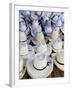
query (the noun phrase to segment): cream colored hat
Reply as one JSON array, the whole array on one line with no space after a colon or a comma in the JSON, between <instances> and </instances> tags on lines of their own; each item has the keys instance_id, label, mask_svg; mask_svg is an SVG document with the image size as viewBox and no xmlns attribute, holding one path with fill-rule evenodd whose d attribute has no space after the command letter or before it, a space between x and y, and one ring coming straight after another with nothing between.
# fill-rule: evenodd
<instances>
[{"instance_id":1,"label":"cream colored hat","mask_svg":"<svg viewBox=\"0 0 72 90\"><path fill-rule=\"evenodd\" d=\"M59 27L56 27L52 32L51 38L54 39L59 37Z\"/></svg>"},{"instance_id":2,"label":"cream colored hat","mask_svg":"<svg viewBox=\"0 0 72 90\"><path fill-rule=\"evenodd\" d=\"M40 32L36 37L37 38L33 38L33 36L31 39L34 44L37 45L38 41L39 42L45 41L43 34L40 36ZM38 38L39 38L39 39L38 40ZM36 41L36 39L37 39L37 40Z\"/></svg>"},{"instance_id":3,"label":"cream colored hat","mask_svg":"<svg viewBox=\"0 0 72 90\"><path fill-rule=\"evenodd\" d=\"M37 69L42 69L46 67L47 65L47 56L44 54L38 53L35 55L35 59L33 61L33 66Z\"/></svg>"},{"instance_id":4,"label":"cream colored hat","mask_svg":"<svg viewBox=\"0 0 72 90\"><path fill-rule=\"evenodd\" d=\"M47 43L47 55L49 56L51 54L52 50L52 47L50 42L48 45Z\"/></svg>"},{"instance_id":5,"label":"cream colored hat","mask_svg":"<svg viewBox=\"0 0 72 90\"><path fill-rule=\"evenodd\" d=\"M41 59L41 63L40 63L40 61L38 62L38 59L37 62L36 61L34 62L32 59L27 61L27 71L31 78L45 78L48 77L51 73L53 71L53 60L52 61L50 57L47 57L47 65L46 65L46 61L44 57L44 60L42 61L42 59ZM44 62L44 65L43 65L43 62ZM40 65L39 67L38 65ZM41 65L43 65L42 67ZM37 64L39 64L37 65ZM45 61L44 60L45 60ZM42 64L41 64L42 63ZM35 65L35 66L34 66ZM45 65L46 65L46 66ZM37 67L36 66L37 66ZM45 67L44 66L45 66ZM42 68L43 67L43 68Z\"/></svg>"},{"instance_id":6,"label":"cream colored hat","mask_svg":"<svg viewBox=\"0 0 72 90\"><path fill-rule=\"evenodd\" d=\"M56 53L56 58L59 63L64 64L64 50L62 49L61 51Z\"/></svg>"},{"instance_id":7,"label":"cream colored hat","mask_svg":"<svg viewBox=\"0 0 72 90\"><path fill-rule=\"evenodd\" d=\"M26 42L20 42L19 45L20 49L19 52L20 50L19 54L22 55L27 55L28 53L28 46Z\"/></svg>"},{"instance_id":8,"label":"cream colored hat","mask_svg":"<svg viewBox=\"0 0 72 90\"><path fill-rule=\"evenodd\" d=\"M57 54L54 54L52 58L53 58L55 64L60 70L64 71L64 51L62 49L61 51L56 53Z\"/></svg>"},{"instance_id":9,"label":"cream colored hat","mask_svg":"<svg viewBox=\"0 0 72 90\"><path fill-rule=\"evenodd\" d=\"M36 48L36 52L42 53L47 52L47 46L44 40L43 42L41 42L37 43Z\"/></svg>"},{"instance_id":10,"label":"cream colored hat","mask_svg":"<svg viewBox=\"0 0 72 90\"><path fill-rule=\"evenodd\" d=\"M26 71L26 65L25 67L24 57L22 56L18 56L20 57L19 62L19 78L21 79L24 75Z\"/></svg>"},{"instance_id":11,"label":"cream colored hat","mask_svg":"<svg viewBox=\"0 0 72 90\"><path fill-rule=\"evenodd\" d=\"M44 37L43 32L38 32L36 35L35 39L38 41L40 41L44 40Z\"/></svg>"},{"instance_id":12,"label":"cream colored hat","mask_svg":"<svg viewBox=\"0 0 72 90\"><path fill-rule=\"evenodd\" d=\"M53 51L56 52L60 51L62 48L62 42L60 38L55 38L57 39L52 40L52 43L51 41Z\"/></svg>"},{"instance_id":13,"label":"cream colored hat","mask_svg":"<svg viewBox=\"0 0 72 90\"><path fill-rule=\"evenodd\" d=\"M35 55L34 49L35 48L30 45L28 45L28 57L30 58L34 58L34 53Z\"/></svg>"},{"instance_id":14,"label":"cream colored hat","mask_svg":"<svg viewBox=\"0 0 72 90\"><path fill-rule=\"evenodd\" d=\"M38 18L38 16L33 13L32 12L30 19L33 20L37 20Z\"/></svg>"},{"instance_id":15,"label":"cream colored hat","mask_svg":"<svg viewBox=\"0 0 72 90\"><path fill-rule=\"evenodd\" d=\"M22 31L19 31L19 41L23 41L27 40L26 34Z\"/></svg>"}]
</instances>

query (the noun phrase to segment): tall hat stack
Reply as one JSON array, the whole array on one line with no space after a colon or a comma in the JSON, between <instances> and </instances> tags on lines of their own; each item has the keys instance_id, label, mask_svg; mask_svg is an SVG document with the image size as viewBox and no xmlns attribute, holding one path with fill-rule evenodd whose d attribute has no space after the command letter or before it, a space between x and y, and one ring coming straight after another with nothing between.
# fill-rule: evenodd
<instances>
[{"instance_id":1,"label":"tall hat stack","mask_svg":"<svg viewBox=\"0 0 72 90\"><path fill-rule=\"evenodd\" d=\"M21 24L19 34L19 75L20 73L19 78L21 79L24 75L26 71L26 65L28 54L28 48L27 41L27 37L25 32L26 28L25 24ZM25 22L21 22L19 23L23 23Z\"/></svg>"},{"instance_id":2,"label":"tall hat stack","mask_svg":"<svg viewBox=\"0 0 72 90\"><path fill-rule=\"evenodd\" d=\"M38 20L34 20L32 24L32 26L33 30L31 31L34 38L34 42L36 43L37 52L42 53L43 52L47 52L47 46L45 42L44 33L43 35L42 29L38 22Z\"/></svg>"},{"instance_id":3,"label":"tall hat stack","mask_svg":"<svg viewBox=\"0 0 72 90\"><path fill-rule=\"evenodd\" d=\"M20 9L19 13L20 11L19 26L19 48L20 52L19 53L20 57L19 58L20 63L19 66L20 70L19 68L20 78L22 78L23 77L26 71L27 68L27 71L28 75L32 78L45 78L49 76L52 72L54 69L53 65L55 64L55 66L62 71L64 71L64 13L62 12L56 12L40 11L26 11L22 10L22 12ZM54 57L53 55L54 53Z\"/></svg>"}]
</instances>

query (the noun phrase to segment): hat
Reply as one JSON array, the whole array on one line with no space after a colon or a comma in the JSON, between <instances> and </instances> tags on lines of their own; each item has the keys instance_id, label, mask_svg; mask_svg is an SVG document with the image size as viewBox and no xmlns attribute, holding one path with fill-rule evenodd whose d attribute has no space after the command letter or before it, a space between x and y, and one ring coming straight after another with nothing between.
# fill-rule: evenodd
<instances>
[{"instance_id":1,"label":"hat","mask_svg":"<svg viewBox=\"0 0 72 90\"><path fill-rule=\"evenodd\" d=\"M32 24L31 30L31 34L34 38L36 36L37 32L41 32L42 30L42 29L37 20L35 21L33 21Z\"/></svg>"},{"instance_id":2,"label":"hat","mask_svg":"<svg viewBox=\"0 0 72 90\"><path fill-rule=\"evenodd\" d=\"M60 51L62 48L62 42L60 38L55 38L57 39L53 39L52 42L51 41L53 51L56 52Z\"/></svg>"},{"instance_id":3,"label":"hat","mask_svg":"<svg viewBox=\"0 0 72 90\"><path fill-rule=\"evenodd\" d=\"M46 56L47 58L46 54L37 53L35 56L34 61L33 59L33 64L34 68L41 70L42 69L46 67L47 65L47 60Z\"/></svg>"},{"instance_id":4,"label":"hat","mask_svg":"<svg viewBox=\"0 0 72 90\"><path fill-rule=\"evenodd\" d=\"M26 67L24 67L22 71L22 72L19 73L19 77L20 79L24 76L26 71Z\"/></svg>"},{"instance_id":5,"label":"hat","mask_svg":"<svg viewBox=\"0 0 72 90\"><path fill-rule=\"evenodd\" d=\"M48 41L49 39L50 42L59 37L59 29L60 31L59 27L54 27L56 28L52 28L52 32L48 34L51 36L45 36L46 41Z\"/></svg>"},{"instance_id":6,"label":"hat","mask_svg":"<svg viewBox=\"0 0 72 90\"><path fill-rule=\"evenodd\" d=\"M61 51L56 53L56 59L59 63L64 64L64 50L62 49Z\"/></svg>"},{"instance_id":7,"label":"hat","mask_svg":"<svg viewBox=\"0 0 72 90\"><path fill-rule=\"evenodd\" d=\"M21 12L23 16L30 16L30 11L23 11Z\"/></svg>"},{"instance_id":8,"label":"hat","mask_svg":"<svg viewBox=\"0 0 72 90\"><path fill-rule=\"evenodd\" d=\"M52 34L52 30L51 26L47 27L49 26L44 26L45 33L48 37L49 36Z\"/></svg>"},{"instance_id":9,"label":"hat","mask_svg":"<svg viewBox=\"0 0 72 90\"><path fill-rule=\"evenodd\" d=\"M41 60L41 64L40 64L40 59L39 62L37 62L36 61L34 62L34 59L32 60L31 58L30 60L27 61L27 71L31 78L45 78L48 77L51 73L53 71L53 60L52 61L50 57L47 56L47 62L46 62L46 58L45 61L44 60L43 61ZM40 66L37 65L37 63L38 63ZM37 67L33 65L37 65ZM43 65L43 67L41 65ZM46 63L48 63L46 64ZM37 60L38 61L38 60Z\"/></svg>"},{"instance_id":10,"label":"hat","mask_svg":"<svg viewBox=\"0 0 72 90\"><path fill-rule=\"evenodd\" d=\"M52 22L55 23L57 22L59 18L58 15L54 15L52 18Z\"/></svg>"},{"instance_id":11,"label":"hat","mask_svg":"<svg viewBox=\"0 0 72 90\"><path fill-rule=\"evenodd\" d=\"M34 58L34 53L35 55L34 48L34 47L30 45L28 45L28 57L30 58Z\"/></svg>"},{"instance_id":12,"label":"hat","mask_svg":"<svg viewBox=\"0 0 72 90\"><path fill-rule=\"evenodd\" d=\"M62 22L61 19L58 19L57 23L56 24L57 27L61 27L62 26Z\"/></svg>"},{"instance_id":13,"label":"hat","mask_svg":"<svg viewBox=\"0 0 72 90\"><path fill-rule=\"evenodd\" d=\"M44 40L44 36L42 32L38 32L35 37L37 41L41 41Z\"/></svg>"},{"instance_id":14,"label":"hat","mask_svg":"<svg viewBox=\"0 0 72 90\"><path fill-rule=\"evenodd\" d=\"M26 60L25 62L23 56L20 56L19 63L19 78L21 79L24 75L26 71L26 65L25 67Z\"/></svg>"},{"instance_id":15,"label":"hat","mask_svg":"<svg viewBox=\"0 0 72 90\"><path fill-rule=\"evenodd\" d=\"M19 54L22 55L27 55L28 53L28 47L27 42L20 42L19 45L20 50Z\"/></svg>"},{"instance_id":16,"label":"hat","mask_svg":"<svg viewBox=\"0 0 72 90\"><path fill-rule=\"evenodd\" d=\"M45 42L46 41L41 41L43 42L38 42L36 45L36 52L41 52L42 53L47 52L47 46Z\"/></svg>"},{"instance_id":17,"label":"hat","mask_svg":"<svg viewBox=\"0 0 72 90\"><path fill-rule=\"evenodd\" d=\"M33 13L32 12L30 18L32 21L37 20L38 20L38 16Z\"/></svg>"},{"instance_id":18,"label":"hat","mask_svg":"<svg viewBox=\"0 0 72 90\"><path fill-rule=\"evenodd\" d=\"M19 31L19 41L23 41L27 40L27 38L25 32L21 31Z\"/></svg>"},{"instance_id":19,"label":"hat","mask_svg":"<svg viewBox=\"0 0 72 90\"><path fill-rule=\"evenodd\" d=\"M39 16L41 16L42 12L40 11L36 11L36 15Z\"/></svg>"},{"instance_id":20,"label":"hat","mask_svg":"<svg viewBox=\"0 0 72 90\"><path fill-rule=\"evenodd\" d=\"M24 21L19 23L19 27L20 31L25 31L27 27L26 26L25 22Z\"/></svg>"},{"instance_id":21,"label":"hat","mask_svg":"<svg viewBox=\"0 0 72 90\"><path fill-rule=\"evenodd\" d=\"M58 52L52 56L54 63L60 70L64 71L64 53L63 49L59 52Z\"/></svg>"},{"instance_id":22,"label":"hat","mask_svg":"<svg viewBox=\"0 0 72 90\"><path fill-rule=\"evenodd\" d=\"M23 20L24 16L20 14L19 17L19 22L23 22L24 20L24 18Z\"/></svg>"},{"instance_id":23,"label":"hat","mask_svg":"<svg viewBox=\"0 0 72 90\"><path fill-rule=\"evenodd\" d=\"M52 48L51 43L48 43L47 46L47 55L49 56L52 52Z\"/></svg>"},{"instance_id":24,"label":"hat","mask_svg":"<svg viewBox=\"0 0 72 90\"><path fill-rule=\"evenodd\" d=\"M52 39L58 38L59 36L59 27L57 27L53 29L51 36Z\"/></svg>"}]
</instances>

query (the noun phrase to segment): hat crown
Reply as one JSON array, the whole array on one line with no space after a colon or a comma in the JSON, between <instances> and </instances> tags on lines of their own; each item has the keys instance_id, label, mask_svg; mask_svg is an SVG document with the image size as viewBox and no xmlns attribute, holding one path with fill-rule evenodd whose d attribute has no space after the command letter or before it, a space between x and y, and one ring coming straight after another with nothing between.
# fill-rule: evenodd
<instances>
[{"instance_id":1,"label":"hat crown","mask_svg":"<svg viewBox=\"0 0 72 90\"><path fill-rule=\"evenodd\" d=\"M32 27L35 28L37 28L39 25L38 20L35 21L35 19L32 23Z\"/></svg>"},{"instance_id":2,"label":"hat crown","mask_svg":"<svg viewBox=\"0 0 72 90\"><path fill-rule=\"evenodd\" d=\"M19 28L21 31L25 31L27 27L26 26L25 22L20 22L19 27Z\"/></svg>"},{"instance_id":3,"label":"hat crown","mask_svg":"<svg viewBox=\"0 0 72 90\"><path fill-rule=\"evenodd\" d=\"M37 54L35 57L34 61L33 62L34 67L38 69L44 69L42 68L46 67L47 63L46 55L44 54Z\"/></svg>"}]
</instances>

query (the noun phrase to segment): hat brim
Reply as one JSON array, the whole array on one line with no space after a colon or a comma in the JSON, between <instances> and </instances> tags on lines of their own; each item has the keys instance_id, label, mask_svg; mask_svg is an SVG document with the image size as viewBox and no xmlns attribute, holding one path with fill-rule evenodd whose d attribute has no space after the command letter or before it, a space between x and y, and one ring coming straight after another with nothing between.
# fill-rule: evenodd
<instances>
[{"instance_id":1,"label":"hat brim","mask_svg":"<svg viewBox=\"0 0 72 90\"><path fill-rule=\"evenodd\" d=\"M62 47L61 49L56 49L52 48L52 49L54 52L58 52L61 51Z\"/></svg>"},{"instance_id":2,"label":"hat brim","mask_svg":"<svg viewBox=\"0 0 72 90\"><path fill-rule=\"evenodd\" d=\"M30 77L35 79L36 78L45 78L49 76L53 70L53 60L50 59L51 63L49 65L48 64L46 68L42 70L38 70L34 68L33 64L33 60L31 59L32 60L28 60L27 63L27 71L30 76ZM49 61L49 60L48 59L48 61Z\"/></svg>"},{"instance_id":3,"label":"hat brim","mask_svg":"<svg viewBox=\"0 0 72 90\"><path fill-rule=\"evenodd\" d=\"M32 37L32 41L35 45L39 42L33 38Z\"/></svg>"},{"instance_id":4,"label":"hat brim","mask_svg":"<svg viewBox=\"0 0 72 90\"><path fill-rule=\"evenodd\" d=\"M23 72L19 73L19 78L21 79L24 75L26 72L26 66L23 70Z\"/></svg>"},{"instance_id":5,"label":"hat brim","mask_svg":"<svg viewBox=\"0 0 72 90\"><path fill-rule=\"evenodd\" d=\"M55 58L56 57L56 53L52 58L53 58L54 64L62 71L64 71L64 65L58 63Z\"/></svg>"},{"instance_id":6,"label":"hat brim","mask_svg":"<svg viewBox=\"0 0 72 90\"><path fill-rule=\"evenodd\" d=\"M52 47L50 42L48 45L47 43L47 47L48 51L47 49L47 54L48 56L51 55L52 51ZM49 47L50 44L50 49Z\"/></svg>"},{"instance_id":7,"label":"hat brim","mask_svg":"<svg viewBox=\"0 0 72 90\"><path fill-rule=\"evenodd\" d=\"M64 30L61 29L61 30L64 35Z\"/></svg>"}]
</instances>

